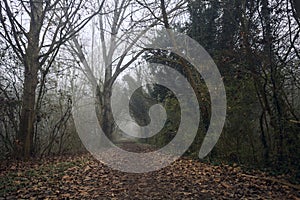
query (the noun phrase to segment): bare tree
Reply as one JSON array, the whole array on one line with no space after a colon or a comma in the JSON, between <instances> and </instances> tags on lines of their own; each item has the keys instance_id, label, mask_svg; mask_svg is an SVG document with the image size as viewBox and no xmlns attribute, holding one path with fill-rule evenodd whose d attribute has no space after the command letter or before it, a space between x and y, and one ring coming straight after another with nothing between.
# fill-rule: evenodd
<instances>
[{"instance_id":1,"label":"bare tree","mask_svg":"<svg viewBox=\"0 0 300 200\"><path fill-rule=\"evenodd\" d=\"M73 38L73 50L80 60L83 66L83 69L87 75L93 86L97 88L97 97L99 102L101 114L99 118L101 126L104 132L112 139L112 135L114 128L114 121L110 106L112 91L112 87L119 75L125 70L144 53L147 49L137 47L137 41L152 27L165 24L164 17L166 14L172 20L179 10L183 10L186 3L185 1L178 1L174 2L167 12L166 5L164 5L164 9L161 9L160 4L155 1L143 1L115 0L104 5L103 12L99 16L98 20L99 42L101 51L101 55L104 72L103 77L97 81L93 73L94 66L90 65L83 51L78 38ZM120 46L126 43L125 47ZM122 48L122 52L118 51Z\"/></svg>"},{"instance_id":2,"label":"bare tree","mask_svg":"<svg viewBox=\"0 0 300 200\"><path fill-rule=\"evenodd\" d=\"M22 105L19 128L17 138L21 145L21 149L16 149L17 154L26 158L32 154L33 150L34 124L36 120L36 92L39 81L39 72L45 77L61 46L83 28L100 10L104 2L100 4L97 10L93 10L87 11L87 5L89 1L71 0L72 1L62 0L46 0L12 1L4 0L0 2L0 18L1 30L0 34L12 48L17 57L22 63L24 67L24 75L23 90Z\"/></svg>"}]
</instances>

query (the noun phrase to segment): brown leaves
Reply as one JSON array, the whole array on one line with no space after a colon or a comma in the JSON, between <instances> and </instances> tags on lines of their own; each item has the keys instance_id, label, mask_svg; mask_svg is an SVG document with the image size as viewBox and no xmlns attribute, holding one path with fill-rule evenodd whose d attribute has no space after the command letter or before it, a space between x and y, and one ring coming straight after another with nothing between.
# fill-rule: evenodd
<instances>
[{"instance_id":1,"label":"brown leaves","mask_svg":"<svg viewBox=\"0 0 300 200\"><path fill-rule=\"evenodd\" d=\"M170 166L158 171L142 174L134 174L124 173L110 169L94 159L89 155L64 158L58 158L41 162L29 162L10 166L0 172L0 199L94 199L295 199L299 198L299 190L290 185L276 179L276 177L267 177L264 173L257 172L250 174L244 174L240 168L225 165L221 166L212 166L192 160L185 159L181 159L175 162Z\"/></svg>"}]
</instances>

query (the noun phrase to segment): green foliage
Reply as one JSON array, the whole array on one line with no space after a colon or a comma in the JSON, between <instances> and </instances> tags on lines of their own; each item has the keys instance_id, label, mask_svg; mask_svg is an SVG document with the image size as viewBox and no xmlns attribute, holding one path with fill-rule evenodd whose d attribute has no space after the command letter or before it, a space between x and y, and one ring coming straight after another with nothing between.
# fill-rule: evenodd
<instances>
[{"instance_id":1,"label":"green foliage","mask_svg":"<svg viewBox=\"0 0 300 200\"><path fill-rule=\"evenodd\" d=\"M279 172L289 172L295 175L299 174L300 151L299 144L299 122L300 105L294 102L299 102L299 79L292 74L299 74L299 70L294 67L299 61L299 55L288 46L292 42L289 38L296 37L292 29L285 35L280 35L284 30L282 21L289 20L291 27L298 31L300 27L288 16L292 14L290 10L275 2L264 0L260 2L235 0L235 1L224 0L224 1L210 0L206 1L189 1L188 8L190 18L187 24L179 28L201 44L211 55L219 68L226 88L227 96L227 120L219 142L208 158L211 162L222 160L231 163L236 163L259 167L266 167ZM194 142L185 155L197 157L202 142L209 124L209 95L205 86L199 75L189 64L193 75L186 73L184 65L176 55L163 51L153 51L146 57L146 61L168 65L182 73L188 80L197 82L197 87L193 88L198 95L198 100L200 104L202 122L199 125L198 133ZM167 93L161 88L154 88L152 95L156 98L160 98L176 117L181 114L176 109L173 96L161 95ZM170 140L167 136L176 131L174 124L170 123L156 142L162 144ZM283 60L290 57L289 61Z\"/></svg>"}]
</instances>

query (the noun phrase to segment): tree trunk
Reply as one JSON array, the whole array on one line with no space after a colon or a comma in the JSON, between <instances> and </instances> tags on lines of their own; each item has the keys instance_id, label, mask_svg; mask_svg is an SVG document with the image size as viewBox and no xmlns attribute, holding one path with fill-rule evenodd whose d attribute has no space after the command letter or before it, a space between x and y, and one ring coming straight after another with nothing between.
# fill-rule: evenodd
<instances>
[{"instance_id":1,"label":"tree trunk","mask_svg":"<svg viewBox=\"0 0 300 200\"><path fill-rule=\"evenodd\" d=\"M33 148L34 124L36 119L35 114L36 93L36 89L38 84L38 71L40 66L39 59L39 39L42 23L42 13L43 5L42 1L36 1L30 3L31 9L31 14L30 29L27 35L28 43L25 54L23 63L25 68L24 75L23 93L21 115L20 120L18 140L19 140L21 144L21 149L16 153L24 158L30 157L33 153Z\"/></svg>"},{"instance_id":2,"label":"tree trunk","mask_svg":"<svg viewBox=\"0 0 300 200\"><path fill-rule=\"evenodd\" d=\"M26 70L25 75L24 84L24 88L22 102L22 106L20 122L20 130L19 139L22 145L22 149L19 153L26 158L28 158L33 152L33 145L32 147L33 141L34 130L35 114L35 96L37 84L37 72L36 68L31 70ZM31 67L34 68L36 67Z\"/></svg>"},{"instance_id":3,"label":"tree trunk","mask_svg":"<svg viewBox=\"0 0 300 200\"><path fill-rule=\"evenodd\" d=\"M280 94L280 71L274 62L274 53L272 45L273 43L273 34L272 36L273 29L271 25L271 9L268 0L262 0L262 16L264 23L264 42L265 40L264 48L263 46L266 59L265 62L266 68L270 70L270 83L272 94L271 93L272 103L273 115L270 116L271 123L273 124L275 136L275 143L277 151L277 164L283 164L284 157L283 152L284 152L283 148L284 148L283 142L284 138L284 120L283 115L284 117L283 109L284 111L284 105L282 102Z\"/></svg>"},{"instance_id":4,"label":"tree trunk","mask_svg":"<svg viewBox=\"0 0 300 200\"><path fill-rule=\"evenodd\" d=\"M111 108L111 99L112 91L111 87L104 87L103 97L103 103L101 106L101 114L100 123L103 131L110 140L113 141L114 124L114 120Z\"/></svg>"}]
</instances>

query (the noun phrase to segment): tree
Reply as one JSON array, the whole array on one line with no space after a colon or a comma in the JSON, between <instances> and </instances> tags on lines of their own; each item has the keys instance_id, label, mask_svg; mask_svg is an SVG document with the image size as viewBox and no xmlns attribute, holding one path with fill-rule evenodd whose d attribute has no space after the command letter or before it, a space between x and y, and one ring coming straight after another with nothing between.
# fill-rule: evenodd
<instances>
[{"instance_id":1,"label":"tree","mask_svg":"<svg viewBox=\"0 0 300 200\"><path fill-rule=\"evenodd\" d=\"M228 159L234 158L232 162L254 162L266 166L274 165L284 167L295 164L292 160L299 160L297 154L293 152L297 146L297 136L299 113L299 107L293 102L297 101L298 81L296 77L299 72L297 65L299 61L299 21L291 8L296 8L289 0L282 2L264 0L258 1L243 0L227 1L207 0L209 1L189 1L189 11L190 21L181 29L204 46L213 57L222 74L226 88L228 104L228 111L227 122L220 140L212 154L216 157ZM199 92L201 89L195 90Z\"/></svg>"},{"instance_id":2,"label":"tree","mask_svg":"<svg viewBox=\"0 0 300 200\"><path fill-rule=\"evenodd\" d=\"M17 57L24 66L24 78L23 87L22 106L18 131L17 138L21 145L21 148L16 149L16 153L23 157L28 158L33 152L34 124L36 120L36 94L37 86L40 80L39 74L46 76L62 44L66 42L82 29L102 7L103 2L97 10L91 10L92 14L87 11L83 13L82 9L87 8L88 1L80 1L74 0L70 1L62 0L46 1L42 0L18 1L11 1L5 0L0 2L0 16L1 30L0 34L12 48Z\"/></svg>"},{"instance_id":3,"label":"tree","mask_svg":"<svg viewBox=\"0 0 300 200\"><path fill-rule=\"evenodd\" d=\"M107 15L100 14L98 17L98 32L100 37L95 40L99 41L101 52L99 56L102 60L98 63L98 68L104 71L99 77L95 77L95 71L96 67L91 65L87 56L84 52L78 38L73 38L73 46L72 50L81 62L83 71L87 74L88 79L97 91L96 91L99 107L99 115L98 117L102 128L109 138L113 139L114 126L115 126L110 106L113 85L121 73L130 67L147 49L139 47L136 43L151 27L157 26L163 23L163 17L161 13L160 6L153 1L148 2L144 1L114 0L116 1L106 3L103 11ZM166 12L170 18L181 8L185 5L185 1L179 1L174 2L174 6ZM124 45L124 43L128 44L123 48L119 45Z\"/></svg>"}]
</instances>

